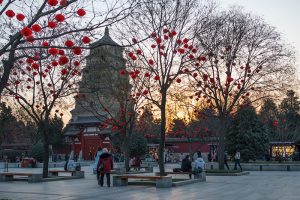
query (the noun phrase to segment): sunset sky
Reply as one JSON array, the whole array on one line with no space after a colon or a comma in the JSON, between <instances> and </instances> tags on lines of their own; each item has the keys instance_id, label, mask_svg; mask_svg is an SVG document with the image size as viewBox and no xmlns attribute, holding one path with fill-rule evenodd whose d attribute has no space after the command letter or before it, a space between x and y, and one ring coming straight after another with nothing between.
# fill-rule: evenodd
<instances>
[{"instance_id":1,"label":"sunset sky","mask_svg":"<svg viewBox=\"0 0 300 200\"><path fill-rule=\"evenodd\" d=\"M238 5L243 6L246 12L250 12L263 18L266 22L275 27L276 27L279 32L282 33L283 39L285 42L293 46L297 52L297 65L298 75L300 72L300 65L299 67L300 59L300 24L299 22L300 18L300 14L299 10L300 6L300 1L298 0L238 0L219 0L220 5L225 9L233 5Z\"/></svg>"}]
</instances>

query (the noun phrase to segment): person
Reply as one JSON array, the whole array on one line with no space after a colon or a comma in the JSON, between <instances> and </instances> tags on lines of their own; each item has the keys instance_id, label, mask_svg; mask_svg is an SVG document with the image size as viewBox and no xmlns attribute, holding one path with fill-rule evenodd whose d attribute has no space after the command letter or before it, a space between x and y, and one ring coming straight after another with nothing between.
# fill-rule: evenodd
<instances>
[{"instance_id":1,"label":"person","mask_svg":"<svg viewBox=\"0 0 300 200\"><path fill-rule=\"evenodd\" d=\"M110 175L111 171L113 168L113 162L111 154L109 154L107 148L103 148L103 153L100 157L99 164L98 162L97 168L100 172L100 181L99 179L98 184L102 187L103 187L104 177L105 174L106 176L107 182L107 186L110 187Z\"/></svg>"},{"instance_id":2,"label":"person","mask_svg":"<svg viewBox=\"0 0 300 200\"><path fill-rule=\"evenodd\" d=\"M237 150L234 157L235 159L235 163L234 170L237 170L237 164L242 172L242 168L240 164L240 159L241 155L240 157L240 152L241 151Z\"/></svg>"},{"instance_id":3,"label":"person","mask_svg":"<svg viewBox=\"0 0 300 200\"><path fill-rule=\"evenodd\" d=\"M64 170L67 171L68 170L67 167L68 167L69 155L67 154L65 154L65 161Z\"/></svg>"},{"instance_id":4,"label":"person","mask_svg":"<svg viewBox=\"0 0 300 200\"><path fill-rule=\"evenodd\" d=\"M224 163L228 170L230 169L227 161L228 161L228 156L227 151L225 151L224 156Z\"/></svg>"},{"instance_id":5,"label":"person","mask_svg":"<svg viewBox=\"0 0 300 200\"><path fill-rule=\"evenodd\" d=\"M181 169L183 172L193 172L192 171L192 167L190 157L189 155L186 155L184 159L182 160ZM191 175L193 174L190 173L189 176L190 180L191 179Z\"/></svg>"},{"instance_id":6,"label":"person","mask_svg":"<svg viewBox=\"0 0 300 200\"><path fill-rule=\"evenodd\" d=\"M93 168L93 172L97 173L97 180L99 180L100 173L97 167L100 160L100 156L103 154L102 149L101 147L98 147L95 159L95 162Z\"/></svg>"},{"instance_id":7,"label":"person","mask_svg":"<svg viewBox=\"0 0 300 200\"><path fill-rule=\"evenodd\" d=\"M201 173L205 168L205 161L203 159L201 154L197 154L199 155L197 159L195 161L195 170L193 170L197 173Z\"/></svg>"},{"instance_id":8,"label":"person","mask_svg":"<svg viewBox=\"0 0 300 200\"><path fill-rule=\"evenodd\" d=\"M93 154L91 150L89 152L89 160L93 160Z\"/></svg>"}]
</instances>

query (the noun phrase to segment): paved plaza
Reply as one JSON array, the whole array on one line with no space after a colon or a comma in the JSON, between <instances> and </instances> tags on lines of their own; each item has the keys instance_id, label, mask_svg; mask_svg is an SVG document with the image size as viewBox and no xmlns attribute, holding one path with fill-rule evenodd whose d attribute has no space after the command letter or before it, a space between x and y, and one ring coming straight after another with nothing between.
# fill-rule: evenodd
<instances>
[{"instance_id":1,"label":"paved plaza","mask_svg":"<svg viewBox=\"0 0 300 200\"><path fill-rule=\"evenodd\" d=\"M173 200L262 200L300 200L300 172L253 172L249 175L236 177L230 176L225 177L217 176L208 176L207 181L179 187L174 187L170 189L156 189L155 187L147 186L107 187L100 188L97 184L95 175L93 175L91 167L83 167L87 176L83 179L46 182L41 183L13 182L0 182L0 199L14 199L31 200L35 199L72 200L90 200L94 199L109 200L160 200L168 199ZM12 169L10 171L39 171L42 169Z\"/></svg>"}]
</instances>

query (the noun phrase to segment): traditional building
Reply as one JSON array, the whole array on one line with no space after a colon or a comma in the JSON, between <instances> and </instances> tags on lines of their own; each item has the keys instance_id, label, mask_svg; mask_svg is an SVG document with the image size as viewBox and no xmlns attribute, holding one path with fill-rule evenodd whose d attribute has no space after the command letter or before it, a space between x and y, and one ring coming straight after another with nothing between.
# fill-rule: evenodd
<instances>
[{"instance_id":1,"label":"traditional building","mask_svg":"<svg viewBox=\"0 0 300 200\"><path fill-rule=\"evenodd\" d=\"M119 111L119 105L114 93L118 93L117 89L117 85L126 83L129 84L128 77L124 76L124 80L120 80L119 71L125 68L126 61L123 57L123 48L118 44L112 40L109 34L109 30L106 26L104 36L98 41L92 44L89 56L86 59L86 66L82 73L82 80L79 85L79 93L77 96L75 104L75 108L71 111L72 117L68 125L67 132L64 134L69 142L72 143L72 150L75 155L82 155L82 158L86 160L96 153L98 146L111 148L109 137L111 133L111 128L108 126L103 126L103 122L109 118L109 115L116 115Z\"/></svg>"}]
</instances>

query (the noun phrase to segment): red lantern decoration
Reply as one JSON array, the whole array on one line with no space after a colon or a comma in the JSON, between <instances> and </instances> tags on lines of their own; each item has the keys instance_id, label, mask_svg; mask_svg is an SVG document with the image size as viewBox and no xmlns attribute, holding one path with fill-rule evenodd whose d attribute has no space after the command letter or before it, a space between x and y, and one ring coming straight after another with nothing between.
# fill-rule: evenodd
<instances>
[{"instance_id":1,"label":"red lantern decoration","mask_svg":"<svg viewBox=\"0 0 300 200\"><path fill-rule=\"evenodd\" d=\"M42 46L45 47L49 46L49 43L45 41L43 43L42 41Z\"/></svg>"},{"instance_id":2,"label":"red lantern decoration","mask_svg":"<svg viewBox=\"0 0 300 200\"><path fill-rule=\"evenodd\" d=\"M152 38L156 37L157 34L154 32L151 34L151 37L154 37Z\"/></svg>"},{"instance_id":3,"label":"red lantern decoration","mask_svg":"<svg viewBox=\"0 0 300 200\"><path fill-rule=\"evenodd\" d=\"M194 59L194 57L191 53L189 56L190 59Z\"/></svg>"},{"instance_id":4,"label":"red lantern decoration","mask_svg":"<svg viewBox=\"0 0 300 200\"><path fill-rule=\"evenodd\" d=\"M29 42L34 42L34 36L32 35L28 35L30 36L26 37L26 40Z\"/></svg>"},{"instance_id":5,"label":"red lantern decoration","mask_svg":"<svg viewBox=\"0 0 300 200\"><path fill-rule=\"evenodd\" d=\"M21 32L21 33L24 37L28 37L28 36L32 35L32 30L30 28L26 27L22 29Z\"/></svg>"},{"instance_id":6,"label":"red lantern decoration","mask_svg":"<svg viewBox=\"0 0 300 200\"><path fill-rule=\"evenodd\" d=\"M84 9L81 9L77 10L77 12L78 16L82 17L82 16L86 15L86 11Z\"/></svg>"},{"instance_id":7,"label":"red lantern decoration","mask_svg":"<svg viewBox=\"0 0 300 200\"><path fill-rule=\"evenodd\" d=\"M132 38L132 42L135 44L138 42L136 38Z\"/></svg>"},{"instance_id":8,"label":"red lantern decoration","mask_svg":"<svg viewBox=\"0 0 300 200\"><path fill-rule=\"evenodd\" d=\"M55 67L56 66L58 66L58 62L54 60L54 61L51 62L51 65Z\"/></svg>"},{"instance_id":9,"label":"red lantern decoration","mask_svg":"<svg viewBox=\"0 0 300 200\"><path fill-rule=\"evenodd\" d=\"M143 95L147 95L148 94L148 90L144 90L143 93Z\"/></svg>"},{"instance_id":10,"label":"red lantern decoration","mask_svg":"<svg viewBox=\"0 0 300 200\"><path fill-rule=\"evenodd\" d=\"M15 14L12 10L8 10L4 13L10 18L12 18L16 15Z\"/></svg>"},{"instance_id":11,"label":"red lantern decoration","mask_svg":"<svg viewBox=\"0 0 300 200\"><path fill-rule=\"evenodd\" d=\"M58 4L58 0L48 0L48 2L47 3L51 6L56 6Z\"/></svg>"},{"instance_id":12,"label":"red lantern decoration","mask_svg":"<svg viewBox=\"0 0 300 200\"><path fill-rule=\"evenodd\" d=\"M189 39L185 38L183 40L184 43L188 43Z\"/></svg>"},{"instance_id":13,"label":"red lantern decoration","mask_svg":"<svg viewBox=\"0 0 300 200\"><path fill-rule=\"evenodd\" d=\"M40 25L36 24L32 25L31 29L35 32L40 32L42 29Z\"/></svg>"},{"instance_id":14,"label":"red lantern decoration","mask_svg":"<svg viewBox=\"0 0 300 200\"><path fill-rule=\"evenodd\" d=\"M65 55L65 51L61 49L60 49L58 54L61 55Z\"/></svg>"},{"instance_id":15,"label":"red lantern decoration","mask_svg":"<svg viewBox=\"0 0 300 200\"><path fill-rule=\"evenodd\" d=\"M180 54L184 54L185 52L185 50L181 48L179 48L178 51Z\"/></svg>"},{"instance_id":16,"label":"red lantern decoration","mask_svg":"<svg viewBox=\"0 0 300 200\"><path fill-rule=\"evenodd\" d=\"M76 55L81 55L82 51L83 50L79 47L74 47L73 49L73 53Z\"/></svg>"},{"instance_id":17,"label":"red lantern decoration","mask_svg":"<svg viewBox=\"0 0 300 200\"><path fill-rule=\"evenodd\" d=\"M39 68L39 64L37 63L32 63L31 67L36 70L40 69Z\"/></svg>"},{"instance_id":18,"label":"red lantern decoration","mask_svg":"<svg viewBox=\"0 0 300 200\"><path fill-rule=\"evenodd\" d=\"M61 6L65 6L67 4L67 0L61 0L60 3Z\"/></svg>"},{"instance_id":19,"label":"red lantern decoration","mask_svg":"<svg viewBox=\"0 0 300 200\"><path fill-rule=\"evenodd\" d=\"M177 44L181 44L182 41L179 39L177 39L176 42Z\"/></svg>"},{"instance_id":20,"label":"red lantern decoration","mask_svg":"<svg viewBox=\"0 0 300 200\"><path fill-rule=\"evenodd\" d=\"M50 48L48 51L49 54L53 55L53 56L58 54L59 52L60 51L56 48Z\"/></svg>"},{"instance_id":21,"label":"red lantern decoration","mask_svg":"<svg viewBox=\"0 0 300 200\"><path fill-rule=\"evenodd\" d=\"M25 15L21 14L17 14L16 17L18 21L23 21L25 19Z\"/></svg>"},{"instance_id":22,"label":"red lantern decoration","mask_svg":"<svg viewBox=\"0 0 300 200\"><path fill-rule=\"evenodd\" d=\"M48 27L53 29L56 28L56 23L52 21L49 21L48 23Z\"/></svg>"},{"instance_id":23,"label":"red lantern decoration","mask_svg":"<svg viewBox=\"0 0 300 200\"><path fill-rule=\"evenodd\" d=\"M159 75L156 75L154 78L154 80L158 81L160 79Z\"/></svg>"},{"instance_id":24,"label":"red lantern decoration","mask_svg":"<svg viewBox=\"0 0 300 200\"><path fill-rule=\"evenodd\" d=\"M151 59L149 59L148 63L151 65L155 64L153 63L155 62Z\"/></svg>"},{"instance_id":25,"label":"red lantern decoration","mask_svg":"<svg viewBox=\"0 0 300 200\"><path fill-rule=\"evenodd\" d=\"M179 83L181 82L181 79L178 78L177 80L176 78L176 82Z\"/></svg>"},{"instance_id":26,"label":"red lantern decoration","mask_svg":"<svg viewBox=\"0 0 300 200\"><path fill-rule=\"evenodd\" d=\"M59 63L60 65L64 65L68 63L69 61L69 59L65 56L61 56L59 59Z\"/></svg>"},{"instance_id":27,"label":"red lantern decoration","mask_svg":"<svg viewBox=\"0 0 300 200\"><path fill-rule=\"evenodd\" d=\"M150 73L148 72L147 72L143 75L146 77L150 77Z\"/></svg>"},{"instance_id":28,"label":"red lantern decoration","mask_svg":"<svg viewBox=\"0 0 300 200\"><path fill-rule=\"evenodd\" d=\"M74 44L71 40L67 40L65 43L65 46L70 47L74 46Z\"/></svg>"},{"instance_id":29,"label":"red lantern decoration","mask_svg":"<svg viewBox=\"0 0 300 200\"><path fill-rule=\"evenodd\" d=\"M138 50L136 51L138 55L142 55L142 51L140 50Z\"/></svg>"},{"instance_id":30,"label":"red lantern decoration","mask_svg":"<svg viewBox=\"0 0 300 200\"><path fill-rule=\"evenodd\" d=\"M90 43L91 40L90 39L88 36L85 36L82 38L82 42L86 44Z\"/></svg>"},{"instance_id":31,"label":"red lantern decoration","mask_svg":"<svg viewBox=\"0 0 300 200\"><path fill-rule=\"evenodd\" d=\"M57 14L55 17L55 19L59 22L63 22L65 19L64 15L60 14Z\"/></svg>"},{"instance_id":32,"label":"red lantern decoration","mask_svg":"<svg viewBox=\"0 0 300 200\"><path fill-rule=\"evenodd\" d=\"M155 39L157 44L160 44L162 41L162 39L158 37L158 38Z\"/></svg>"},{"instance_id":33,"label":"red lantern decoration","mask_svg":"<svg viewBox=\"0 0 300 200\"><path fill-rule=\"evenodd\" d=\"M29 58L28 59L27 57L26 62L30 64L34 62L33 59Z\"/></svg>"},{"instance_id":34,"label":"red lantern decoration","mask_svg":"<svg viewBox=\"0 0 300 200\"><path fill-rule=\"evenodd\" d=\"M153 48L156 48L156 45L152 44L151 47L151 48L155 49Z\"/></svg>"},{"instance_id":35,"label":"red lantern decoration","mask_svg":"<svg viewBox=\"0 0 300 200\"><path fill-rule=\"evenodd\" d=\"M121 75L125 75L126 73L126 71L125 70L121 70L120 73Z\"/></svg>"},{"instance_id":36,"label":"red lantern decoration","mask_svg":"<svg viewBox=\"0 0 300 200\"><path fill-rule=\"evenodd\" d=\"M80 62L78 61L74 61L73 65L74 63L74 67L75 65L76 67L80 66Z\"/></svg>"},{"instance_id":37,"label":"red lantern decoration","mask_svg":"<svg viewBox=\"0 0 300 200\"><path fill-rule=\"evenodd\" d=\"M64 75L66 75L68 72L68 70L64 68L64 69L61 70L61 74Z\"/></svg>"},{"instance_id":38,"label":"red lantern decoration","mask_svg":"<svg viewBox=\"0 0 300 200\"><path fill-rule=\"evenodd\" d=\"M129 52L128 55L130 58L134 56L133 52Z\"/></svg>"}]
</instances>

